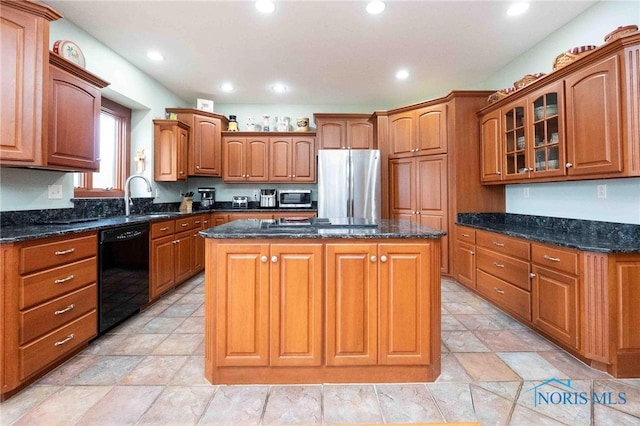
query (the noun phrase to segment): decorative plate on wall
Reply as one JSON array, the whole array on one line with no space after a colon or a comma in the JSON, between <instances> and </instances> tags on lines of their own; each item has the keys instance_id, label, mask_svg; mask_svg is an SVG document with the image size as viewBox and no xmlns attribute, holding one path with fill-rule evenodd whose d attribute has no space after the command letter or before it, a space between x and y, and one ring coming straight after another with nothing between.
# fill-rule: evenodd
<instances>
[{"instance_id":1,"label":"decorative plate on wall","mask_svg":"<svg viewBox=\"0 0 640 426\"><path fill-rule=\"evenodd\" d=\"M53 52L78 65L84 68L86 65L85 58L81 50L78 45L71 41L67 40L57 40L53 46Z\"/></svg>"}]
</instances>

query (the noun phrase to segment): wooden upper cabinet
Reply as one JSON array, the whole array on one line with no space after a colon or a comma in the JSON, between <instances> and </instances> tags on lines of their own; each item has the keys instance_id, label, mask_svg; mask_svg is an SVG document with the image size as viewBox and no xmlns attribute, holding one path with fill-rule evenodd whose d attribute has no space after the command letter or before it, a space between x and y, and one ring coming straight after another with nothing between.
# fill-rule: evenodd
<instances>
[{"instance_id":1,"label":"wooden upper cabinet","mask_svg":"<svg viewBox=\"0 0 640 426\"><path fill-rule=\"evenodd\" d=\"M537 80L526 87L480 111L482 131L482 183L522 182L526 180L555 181L640 176L640 114L640 86L638 82L640 71L640 35L635 34L610 42L571 64ZM494 168L496 155L502 158L502 164ZM497 113L501 118L501 129L495 121Z\"/></svg>"},{"instance_id":2,"label":"wooden upper cabinet","mask_svg":"<svg viewBox=\"0 0 640 426\"><path fill-rule=\"evenodd\" d=\"M270 153L269 164L270 162L269 178L269 182L316 182L315 139L312 137L273 137L269 139Z\"/></svg>"},{"instance_id":3,"label":"wooden upper cabinet","mask_svg":"<svg viewBox=\"0 0 640 426\"><path fill-rule=\"evenodd\" d=\"M317 129L318 145L318 149L374 149L373 134L373 124L368 121L370 115L366 114L320 114L314 114Z\"/></svg>"},{"instance_id":4,"label":"wooden upper cabinet","mask_svg":"<svg viewBox=\"0 0 640 426\"><path fill-rule=\"evenodd\" d=\"M154 120L154 181L172 181L185 180L187 177L187 149L189 133L189 127L185 124L176 120Z\"/></svg>"},{"instance_id":5,"label":"wooden upper cabinet","mask_svg":"<svg viewBox=\"0 0 640 426\"><path fill-rule=\"evenodd\" d=\"M501 148L502 144L501 137L502 132L501 119L501 110L496 110L484 116L481 123L481 178L482 182L498 182L502 180L502 152Z\"/></svg>"},{"instance_id":6,"label":"wooden upper cabinet","mask_svg":"<svg viewBox=\"0 0 640 426\"><path fill-rule=\"evenodd\" d=\"M221 164L222 166L221 153L221 132L226 129L228 121L226 117L222 115L193 109L183 108L166 108L167 113L177 113L178 120L182 121L190 126L190 130L188 150L188 176L212 176L217 177L222 175Z\"/></svg>"},{"instance_id":7,"label":"wooden upper cabinet","mask_svg":"<svg viewBox=\"0 0 640 426\"><path fill-rule=\"evenodd\" d=\"M390 157L395 158L419 155L442 154L447 152L447 127L446 104L439 104L397 113L389 115Z\"/></svg>"},{"instance_id":8,"label":"wooden upper cabinet","mask_svg":"<svg viewBox=\"0 0 640 426\"><path fill-rule=\"evenodd\" d=\"M565 80L567 103L566 109L567 121L567 162L571 164L568 168L568 175L586 175L615 173L623 171L622 153L623 155L622 122L620 95L620 81L619 59L616 54L574 73Z\"/></svg>"},{"instance_id":9,"label":"wooden upper cabinet","mask_svg":"<svg viewBox=\"0 0 640 426\"><path fill-rule=\"evenodd\" d=\"M416 120L416 140L414 144L418 153L427 155L432 154L442 154L447 152L447 128L446 105L442 104L419 109L415 112Z\"/></svg>"},{"instance_id":10,"label":"wooden upper cabinet","mask_svg":"<svg viewBox=\"0 0 640 426\"><path fill-rule=\"evenodd\" d=\"M92 74L55 54L51 54L49 58L50 63L49 76L48 142L47 159L47 165L64 170L77 171L100 171L99 155L101 96L100 90L108 84Z\"/></svg>"},{"instance_id":11,"label":"wooden upper cabinet","mask_svg":"<svg viewBox=\"0 0 640 426\"><path fill-rule=\"evenodd\" d=\"M269 138L263 137L233 137L229 136L223 138L223 156L224 160L223 175L223 180L231 182L267 182L269 174Z\"/></svg>"},{"instance_id":12,"label":"wooden upper cabinet","mask_svg":"<svg viewBox=\"0 0 640 426\"><path fill-rule=\"evenodd\" d=\"M0 61L2 65L2 75L0 99L0 165L44 166L44 162L42 144L48 130L46 126L46 110L48 93L45 89L48 83L49 29L49 22L61 18L57 12L45 5L18 1L3 1L0 10L0 37L2 45L0 52Z\"/></svg>"},{"instance_id":13,"label":"wooden upper cabinet","mask_svg":"<svg viewBox=\"0 0 640 426\"><path fill-rule=\"evenodd\" d=\"M272 138L269 147L270 151L269 153L270 157L269 166L270 164L269 177L269 181L278 182L282 181L287 182L291 180L292 172L291 152L292 148L292 142L290 138Z\"/></svg>"}]
</instances>

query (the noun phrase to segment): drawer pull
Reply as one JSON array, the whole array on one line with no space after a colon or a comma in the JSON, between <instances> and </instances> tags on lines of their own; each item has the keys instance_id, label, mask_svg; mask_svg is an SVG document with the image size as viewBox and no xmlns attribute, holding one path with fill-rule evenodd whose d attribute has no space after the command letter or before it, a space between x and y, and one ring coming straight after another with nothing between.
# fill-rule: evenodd
<instances>
[{"instance_id":1,"label":"drawer pull","mask_svg":"<svg viewBox=\"0 0 640 426\"><path fill-rule=\"evenodd\" d=\"M503 294L506 293L502 290L498 288L494 288L494 291L499 294Z\"/></svg>"},{"instance_id":2,"label":"drawer pull","mask_svg":"<svg viewBox=\"0 0 640 426\"><path fill-rule=\"evenodd\" d=\"M73 279L74 279L74 275L72 274L64 278L60 279L56 279L54 282L55 284L59 284L64 283Z\"/></svg>"},{"instance_id":3,"label":"drawer pull","mask_svg":"<svg viewBox=\"0 0 640 426\"><path fill-rule=\"evenodd\" d=\"M497 262L493 262L493 265L499 268L504 268L505 266L506 265Z\"/></svg>"},{"instance_id":4,"label":"drawer pull","mask_svg":"<svg viewBox=\"0 0 640 426\"><path fill-rule=\"evenodd\" d=\"M188 223L182 223L181 226L184 227L188 226Z\"/></svg>"},{"instance_id":5,"label":"drawer pull","mask_svg":"<svg viewBox=\"0 0 640 426\"><path fill-rule=\"evenodd\" d=\"M60 315L65 313L73 309L74 309L74 304L71 304L65 308L61 310L58 310L54 312L54 315Z\"/></svg>"},{"instance_id":6,"label":"drawer pull","mask_svg":"<svg viewBox=\"0 0 640 426\"><path fill-rule=\"evenodd\" d=\"M504 244L503 243L495 242L494 240L493 244L496 246L500 247L504 247Z\"/></svg>"},{"instance_id":7,"label":"drawer pull","mask_svg":"<svg viewBox=\"0 0 640 426\"><path fill-rule=\"evenodd\" d=\"M162 231L168 231L169 229L169 227L163 227L159 229Z\"/></svg>"},{"instance_id":8,"label":"drawer pull","mask_svg":"<svg viewBox=\"0 0 640 426\"><path fill-rule=\"evenodd\" d=\"M53 254L57 255L55 256L68 254L75 252L75 248L71 248L67 250L57 251Z\"/></svg>"},{"instance_id":9,"label":"drawer pull","mask_svg":"<svg viewBox=\"0 0 640 426\"><path fill-rule=\"evenodd\" d=\"M462 236L466 238L470 237L470 235L465 233L466 234L462 234Z\"/></svg>"},{"instance_id":10,"label":"drawer pull","mask_svg":"<svg viewBox=\"0 0 640 426\"><path fill-rule=\"evenodd\" d=\"M560 262L560 258L557 258L549 256L545 254L543 257L544 259L555 262Z\"/></svg>"},{"instance_id":11,"label":"drawer pull","mask_svg":"<svg viewBox=\"0 0 640 426\"><path fill-rule=\"evenodd\" d=\"M56 347L64 344L75 338L75 335L73 334L71 334L64 339L60 341L54 343L54 347L55 345Z\"/></svg>"}]
</instances>

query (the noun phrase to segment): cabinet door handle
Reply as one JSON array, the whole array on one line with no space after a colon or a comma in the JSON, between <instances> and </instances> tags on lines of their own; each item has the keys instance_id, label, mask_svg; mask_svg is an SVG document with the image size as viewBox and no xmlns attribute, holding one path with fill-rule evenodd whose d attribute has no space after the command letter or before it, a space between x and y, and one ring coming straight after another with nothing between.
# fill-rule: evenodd
<instances>
[{"instance_id":1,"label":"cabinet door handle","mask_svg":"<svg viewBox=\"0 0 640 426\"><path fill-rule=\"evenodd\" d=\"M473 255L471 256L475 255L475 252L474 251L470 251L470 255Z\"/></svg>"},{"instance_id":2,"label":"cabinet door handle","mask_svg":"<svg viewBox=\"0 0 640 426\"><path fill-rule=\"evenodd\" d=\"M200 169L200 166L198 165L197 164L196 169Z\"/></svg>"},{"instance_id":3,"label":"cabinet door handle","mask_svg":"<svg viewBox=\"0 0 640 426\"><path fill-rule=\"evenodd\" d=\"M202 222L200 221L195 221L195 224L199 224Z\"/></svg>"},{"instance_id":4,"label":"cabinet door handle","mask_svg":"<svg viewBox=\"0 0 640 426\"><path fill-rule=\"evenodd\" d=\"M384 263L387 262L388 258L387 260L387 256L384 256L384 255L380 257L380 261Z\"/></svg>"},{"instance_id":5,"label":"cabinet door handle","mask_svg":"<svg viewBox=\"0 0 640 426\"><path fill-rule=\"evenodd\" d=\"M54 315L60 315L65 313L73 309L74 309L74 304L71 304L65 308L61 310L58 310L54 312Z\"/></svg>"},{"instance_id":6,"label":"cabinet door handle","mask_svg":"<svg viewBox=\"0 0 640 426\"><path fill-rule=\"evenodd\" d=\"M494 288L494 291L499 294L504 294L505 292L503 290L496 288Z\"/></svg>"},{"instance_id":7,"label":"cabinet door handle","mask_svg":"<svg viewBox=\"0 0 640 426\"><path fill-rule=\"evenodd\" d=\"M163 227L159 230L164 231L166 231L170 229L167 227Z\"/></svg>"},{"instance_id":8,"label":"cabinet door handle","mask_svg":"<svg viewBox=\"0 0 640 426\"><path fill-rule=\"evenodd\" d=\"M370 260L373 264L374 263L377 261L377 257L374 255L373 254L370 258Z\"/></svg>"},{"instance_id":9,"label":"cabinet door handle","mask_svg":"<svg viewBox=\"0 0 640 426\"><path fill-rule=\"evenodd\" d=\"M559 258L549 256L545 254L544 256L543 254L543 258L550 261L556 262L560 262L561 259Z\"/></svg>"},{"instance_id":10,"label":"cabinet door handle","mask_svg":"<svg viewBox=\"0 0 640 426\"><path fill-rule=\"evenodd\" d=\"M55 253L54 253L56 256L61 255L69 254L75 252L75 248L70 248L70 249L59 251L55 251Z\"/></svg>"},{"instance_id":11,"label":"cabinet door handle","mask_svg":"<svg viewBox=\"0 0 640 426\"><path fill-rule=\"evenodd\" d=\"M493 262L493 265L499 268L504 268L505 266L506 265L497 262Z\"/></svg>"},{"instance_id":12,"label":"cabinet door handle","mask_svg":"<svg viewBox=\"0 0 640 426\"><path fill-rule=\"evenodd\" d=\"M60 341L54 343L54 347L55 345L56 347L64 344L75 338L75 336L74 334L70 334L64 339Z\"/></svg>"},{"instance_id":13,"label":"cabinet door handle","mask_svg":"<svg viewBox=\"0 0 640 426\"><path fill-rule=\"evenodd\" d=\"M173 244L177 244L180 243L180 240L175 240L174 239Z\"/></svg>"},{"instance_id":14,"label":"cabinet door handle","mask_svg":"<svg viewBox=\"0 0 640 426\"><path fill-rule=\"evenodd\" d=\"M293 178L296 178L296 175L292 175Z\"/></svg>"},{"instance_id":15,"label":"cabinet door handle","mask_svg":"<svg viewBox=\"0 0 640 426\"><path fill-rule=\"evenodd\" d=\"M181 170L179 173L181 175L185 174L183 173L185 172Z\"/></svg>"},{"instance_id":16,"label":"cabinet door handle","mask_svg":"<svg viewBox=\"0 0 640 426\"><path fill-rule=\"evenodd\" d=\"M72 274L64 278L60 279L56 279L54 282L55 284L59 284L64 283L73 279L74 279L74 275Z\"/></svg>"},{"instance_id":17,"label":"cabinet door handle","mask_svg":"<svg viewBox=\"0 0 640 426\"><path fill-rule=\"evenodd\" d=\"M500 247L504 247L504 244L503 243L495 242L494 240L493 244L496 246Z\"/></svg>"},{"instance_id":18,"label":"cabinet door handle","mask_svg":"<svg viewBox=\"0 0 640 426\"><path fill-rule=\"evenodd\" d=\"M276 263L278 261L278 257L274 255L274 256L271 257L271 261L272 263Z\"/></svg>"},{"instance_id":19,"label":"cabinet door handle","mask_svg":"<svg viewBox=\"0 0 640 426\"><path fill-rule=\"evenodd\" d=\"M501 171L496 171L497 176L498 175L501 175L502 174Z\"/></svg>"},{"instance_id":20,"label":"cabinet door handle","mask_svg":"<svg viewBox=\"0 0 640 426\"><path fill-rule=\"evenodd\" d=\"M570 168L573 167L573 164L569 162L568 161L565 165L566 168Z\"/></svg>"},{"instance_id":21,"label":"cabinet door handle","mask_svg":"<svg viewBox=\"0 0 640 426\"><path fill-rule=\"evenodd\" d=\"M531 279L535 278L536 276L536 274L534 273L530 273L529 275Z\"/></svg>"},{"instance_id":22,"label":"cabinet door handle","mask_svg":"<svg viewBox=\"0 0 640 426\"><path fill-rule=\"evenodd\" d=\"M261 258L260 259L262 263L267 263L268 259L268 257L266 256L261 256Z\"/></svg>"}]
</instances>

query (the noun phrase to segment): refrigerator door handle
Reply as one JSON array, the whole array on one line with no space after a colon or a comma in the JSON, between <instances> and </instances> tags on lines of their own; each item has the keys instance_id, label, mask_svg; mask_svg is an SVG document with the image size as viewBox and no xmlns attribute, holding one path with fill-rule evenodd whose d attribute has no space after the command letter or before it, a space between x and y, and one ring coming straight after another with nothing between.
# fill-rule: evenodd
<instances>
[{"instance_id":1,"label":"refrigerator door handle","mask_svg":"<svg viewBox=\"0 0 640 426\"><path fill-rule=\"evenodd\" d=\"M351 156L349 151L346 159L347 181L347 217L353 217L353 178L352 161Z\"/></svg>"}]
</instances>

